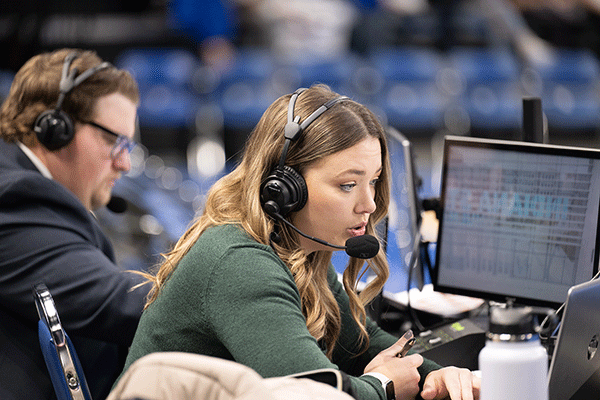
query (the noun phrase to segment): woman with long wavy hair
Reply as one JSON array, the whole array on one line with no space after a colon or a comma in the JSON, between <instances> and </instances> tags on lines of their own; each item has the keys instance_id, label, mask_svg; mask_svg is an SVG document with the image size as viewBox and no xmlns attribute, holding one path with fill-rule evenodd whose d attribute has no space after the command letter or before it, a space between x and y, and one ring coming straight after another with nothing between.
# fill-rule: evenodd
<instances>
[{"instance_id":1,"label":"woman with long wavy hair","mask_svg":"<svg viewBox=\"0 0 600 400\"><path fill-rule=\"evenodd\" d=\"M478 392L478 382L468 370L442 367L415 354L398 358L397 338L383 331L365 315L365 305L379 293L389 274L384 252L375 250L368 260L351 256L340 283L331 262L333 246L343 247L348 239L376 234L375 226L386 215L389 202L390 171L385 132L375 115L365 107L320 85L280 97L266 111L251 134L239 166L214 185L209 192L204 210L165 258L157 273L146 276L153 285L125 366L147 354L160 351L183 351L229 359L251 367L264 377L279 376L323 368L337 368L344 373L347 389L358 399L386 399L385 385L392 381L394 390L388 393L399 399L412 399L420 392L424 398L472 399ZM359 294L357 284L368 268L375 276Z\"/></svg>"}]
</instances>

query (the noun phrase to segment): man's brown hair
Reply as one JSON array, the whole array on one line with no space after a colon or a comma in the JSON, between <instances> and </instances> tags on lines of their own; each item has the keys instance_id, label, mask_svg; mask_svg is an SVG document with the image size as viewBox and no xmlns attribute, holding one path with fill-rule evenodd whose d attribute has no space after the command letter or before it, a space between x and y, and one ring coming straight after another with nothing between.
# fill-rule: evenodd
<instances>
[{"instance_id":1,"label":"man's brown hair","mask_svg":"<svg viewBox=\"0 0 600 400\"><path fill-rule=\"evenodd\" d=\"M93 50L61 49L53 52L39 54L33 57L25 63L15 76L8 95L0 110L0 136L7 142L20 141L29 146L33 145L37 139L33 131L33 125L40 114L47 110L55 108L59 97L59 86L61 79L63 66L66 56L73 52L77 52L77 56L71 64L71 69L76 68L79 74L90 68L97 66L104 61ZM131 74L127 71L112 66L100 70L71 90L66 96L61 109L70 116L73 122L91 120L96 100L100 97L117 92L125 96L135 103L139 103L139 93L137 84Z\"/></svg>"}]
</instances>

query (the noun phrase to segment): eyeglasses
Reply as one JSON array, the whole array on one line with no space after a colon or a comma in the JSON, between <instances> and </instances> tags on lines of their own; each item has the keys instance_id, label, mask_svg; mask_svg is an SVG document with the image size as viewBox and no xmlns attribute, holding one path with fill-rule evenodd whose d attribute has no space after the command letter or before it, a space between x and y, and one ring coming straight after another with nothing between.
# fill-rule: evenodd
<instances>
[{"instance_id":1,"label":"eyeglasses","mask_svg":"<svg viewBox=\"0 0 600 400\"><path fill-rule=\"evenodd\" d=\"M133 149L137 143L126 136L118 134L107 128L103 126L92 121L84 121L84 123L90 125L107 133L117 138L115 143L112 148L110 154L112 159L118 158L125 149L129 154Z\"/></svg>"}]
</instances>

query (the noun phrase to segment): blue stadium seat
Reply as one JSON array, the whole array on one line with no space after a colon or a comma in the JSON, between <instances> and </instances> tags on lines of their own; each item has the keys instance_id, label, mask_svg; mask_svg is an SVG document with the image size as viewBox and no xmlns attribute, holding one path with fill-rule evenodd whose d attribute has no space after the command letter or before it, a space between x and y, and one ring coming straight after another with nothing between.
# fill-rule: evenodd
<instances>
[{"instance_id":1,"label":"blue stadium seat","mask_svg":"<svg viewBox=\"0 0 600 400\"><path fill-rule=\"evenodd\" d=\"M376 106L383 110L389 124L403 131L414 129L437 129L442 123L445 100L436 84L436 78L443 65L442 59L436 51L427 48L411 47L399 47L391 49L383 49L373 53L370 57L370 62L375 69L380 72L384 82L382 91Z\"/></svg>"},{"instance_id":2,"label":"blue stadium seat","mask_svg":"<svg viewBox=\"0 0 600 400\"><path fill-rule=\"evenodd\" d=\"M514 54L509 49L481 48L457 48L450 51L448 58L449 67L460 76L464 85L464 92L458 100L463 106L470 118L471 126L475 128L490 129L520 129L522 118L522 93L520 79L521 66Z\"/></svg>"},{"instance_id":3,"label":"blue stadium seat","mask_svg":"<svg viewBox=\"0 0 600 400\"><path fill-rule=\"evenodd\" d=\"M270 86L268 81L261 82L259 81L247 80L228 84L223 90L219 99L219 104L223 113L224 127L234 130L239 130L243 132L250 131L257 123L268 106L279 96Z\"/></svg>"},{"instance_id":4,"label":"blue stadium seat","mask_svg":"<svg viewBox=\"0 0 600 400\"><path fill-rule=\"evenodd\" d=\"M345 92L345 86L349 81L353 71L355 62L354 57L349 55L341 59L313 62L307 61L299 63L294 66L298 73L300 83L296 86L303 87L309 87L316 83L322 83L328 85L335 91L340 93Z\"/></svg>"},{"instance_id":5,"label":"blue stadium seat","mask_svg":"<svg viewBox=\"0 0 600 400\"><path fill-rule=\"evenodd\" d=\"M193 77L200 65L199 59L192 53L183 49L177 48L131 48L119 54L115 61L115 65L120 68L130 71L138 82L143 85L167 84L179 87L187 87L191 89L193 85Z\"/></svg>"},{"instance_id":6,"label":"blue stadium seat","mask_svg":"<svg viewBox=\"0 0 600 400\"><path fill-rule=\"evenodd\" d=\"M140 104L138 110L139 121L142 127L168 128L186 128L194 125L197 110L201 107L202 101L198 96L191 91L183 88L165 84L158 84L148 86L140 85Z\"/></svg>"},{"instance_id":7,"label":"blue stadium seat","mask_svg":"<svg viewBox=\"0 0 600 400\"><path fill-rule=\"evenodd\" d=\"M4 70L0 70L0 103L4 101L4 100L8 95L14 77L14 73L12 71Z\"/></svg>"},{"instance_id":8,"label":"blue stadium seat","mask_svg":"<svg viewBox=\"0 0 600 400\"><path fill-rule=\"evenodd\" d=\"M227 87L234 83L238 83L243 81L248 82L263 82L271 77L275 67L274 59L268 51L262 49L242 48L236 52L234 63L229 68L222 72L220 80L221 88Z\"/></svg>"},{"instance_id":9,"label":"blue stadium seat","mask_svg":"<svg viewBox=\"0 0 600 400\"><path fill-rule=\"evenodd\" d=\"M564 129L597 129L600 124L600 64L596 56L590 50L562 49L556 49L554 56L550 62L546 64L531 65L529 72L537 76L539 83L539 93L533 93L542 98L542 107L548 119L549 126Z\"/></svg>"},{"instance_id":10,"label":"blue stadium seat","mask_svg":"<svg viewBox=\"0 0 600 400\"><path fill-rule=\"evenodd\" d=\"M201 102L200 94L194 90L194 79L201 66L198 58L190 52L179 48L135 48L124 51L115 59L115 66L130 71L138 83L140 94L139 120L142 127L170 128L185 128L193 125L196 112Z\"/></svg>"},{"instance_id":11,"label":"blue stadium seat","mask_svg":"<svg viewBox=\"0 0 600 400\"><path fill-rule=\"evenodd\" d=\"M227 70L222 73L217 91L218 100L223 113L225 127L235 130L249 131L254 127L266 109L279 95L271 84L271 79L275 70L275 63L269 52L263 50L246 48L239 51L236 55L234 64Z\"/></svg>"}]
</instances>

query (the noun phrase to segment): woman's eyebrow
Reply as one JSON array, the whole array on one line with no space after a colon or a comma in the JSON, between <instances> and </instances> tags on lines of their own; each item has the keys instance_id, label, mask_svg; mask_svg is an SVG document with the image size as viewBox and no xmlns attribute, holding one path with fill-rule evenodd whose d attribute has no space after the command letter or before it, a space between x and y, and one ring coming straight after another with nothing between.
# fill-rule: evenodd
<instances>
[{"instance_id":1,"label":"woman's eyebrow","mask_svg":"<svg viewBox=\"0 0 600 400\"><path fill-rule=\"evenodd\" d=\"M365 170L355 169L350 169L346 170L342 170L338 175L337 173L338 176L347 175L357 175L362 176L366 175L366 171ZM379 173L381 172L383 168L381 167L374 173Z\"/></svg>"}]
</instances>

